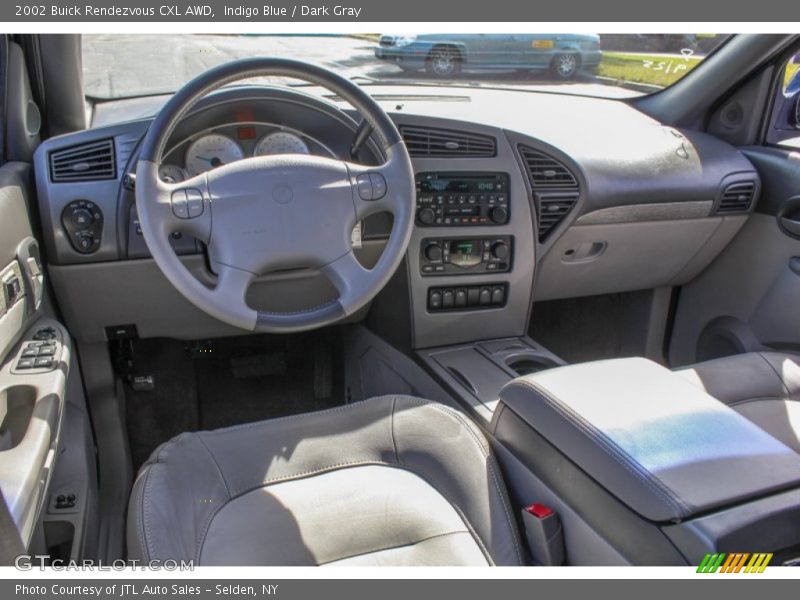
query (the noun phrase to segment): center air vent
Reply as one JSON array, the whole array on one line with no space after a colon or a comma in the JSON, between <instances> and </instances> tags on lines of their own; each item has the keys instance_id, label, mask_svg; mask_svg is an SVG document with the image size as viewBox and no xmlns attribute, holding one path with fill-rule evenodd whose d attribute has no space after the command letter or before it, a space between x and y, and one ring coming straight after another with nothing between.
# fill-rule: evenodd
<instances>
[{"instance_id":1,"label":"center air vent","mask_svg":"<svg viewBox=\"0 0 800 600\"><path fill-rule=\"evenodd\" d=\"M543 242L565 218L579 200L579 186L576 177L564 164L551 156L528 146L520 145L518 148L530 181L533 190L537 216L539 241Z\"/></svg>"},{"instance_id":2,"label":"center air vent","mask_svg":"<svg viewBox=\"0 0 800 600\"><path fill-rule=\"evenodd\" d=\"M538 223L538 232L539 242L544 241L555 228L566 216L574 206L578 199L578 193L567 193L563 194L553 193L537 194L536 200Z\"/></svg>"},{"instance_id":3,"label":"center air vent","mask_svg":"<svg viewBox=\"0 0 800 600\"><path fill-rule=\"evenodd\" d=\"M114 143L112 139L106 139L100 141L73 146L59 150L53 151L49 154L50 170L50 177L54 183L104 180L115 179L116 175L116 169Z\"/></svg>"},{"instance_id":4,"label":"center air vent","mask_svg":"<svg viewBox=\"0 0 800 600\"><path fill-rule=\"evenodd\" d=\"M726 186L721 194L716 213L741 213L749 211L754 199L756 187L753 181L740 182L732 183Z\"/></svg>"},{"instance_id":5,"label":"center air vent","mask_svg":"<svg viewBox=\"0 0 800 600\"><path fill-rule=\"evenodd\" d=\"M445 129L410 126L400 126L400 131L411 156L421 158L427 157L438 158L480 157L494 157L497 151L495 138L489 136Z\"/></svg>"},{"instance_id":6,"label":"center air vent","mask_svg":"<svg viewBox=\"0 0 800 600\"><path fill-rule=\"evenodd\" d=\"M569 169L563 164L550 156L526 146L520 146L519 150L527 169L531 184L534 189L541 188L577 188L578 184L576 179Z\"/></svg>"}]
</instances>

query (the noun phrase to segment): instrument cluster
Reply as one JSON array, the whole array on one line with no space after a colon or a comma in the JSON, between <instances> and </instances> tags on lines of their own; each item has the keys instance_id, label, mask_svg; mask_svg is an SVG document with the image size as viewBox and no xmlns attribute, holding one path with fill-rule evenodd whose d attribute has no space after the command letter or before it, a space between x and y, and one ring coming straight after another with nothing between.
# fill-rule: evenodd
<instances>
[{"instance_id":1,"label":"instrument cluster","mask_svg":"<svg viewBox=\"0 0 800 600\"><path fill-rule=\"evenodd\" d=\"M281 126L267 123L234 123L220 126L201 132L178 143L166 153L159 171L162 180L169 183L179 182L222 165L231 163L248 157L284 154L312 154L335 157L334 153L319 141L301 132Z\"/></svg>"}]
</instances>

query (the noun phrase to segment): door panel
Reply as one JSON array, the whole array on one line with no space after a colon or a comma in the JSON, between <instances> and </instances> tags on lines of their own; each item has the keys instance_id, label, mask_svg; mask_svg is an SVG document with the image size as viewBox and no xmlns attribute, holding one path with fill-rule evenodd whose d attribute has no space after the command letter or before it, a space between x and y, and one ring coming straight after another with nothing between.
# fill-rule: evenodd
<instances>
[{"instance_id":1,"label":"door panel","mask_svg":"<svg viewBox=\"0 0 800 600\"><path fill-rule=\"evenodd\" d=\"M43 269L29 219L31 166L23 163L8 163L0 167L0 281L2 285L0 296L0 489L26 546L31 539L55 461L70 361L69 337L58 323L41 317ZM54 337L46 340L39 339L45 330Z\"/></svg>"},{"instance_id":2,"label":"door panel","mask_svg":"<svg viewBox=\"0 0 800 600\"><path fill-rule=\"evenodd\" d=\"M6 79L1 82L7 89L3 127L5 158L12 158L11 162L0 163L0 490L25 546L29 546L43 507L51 474L55 465L70 364L70 339L62 325L43 315L44 266L32 225L31 210L35 205L32 167L29 160L38 137L31 121L21 120L37 114L30 104L30 93L23 56L19 47L2 37L0 48Z\"/></svg>"},{"instance_id":3,"label":"door panel","mask_svg":"<svg viewBox=\"0 0 800 600\"><path fill-rule=\"evenodd\" d=\"M800 352L800 236L795 236L786 222L800 219L800 204L796 203L800 192L800 153L782 149L757 147L744 150L760 173L762 184L761 195L756 210L734 240L709 268L681 290L674 326L670 351L670 362L675 366L733 353L771 349Z\"/></svg>"}]
</instances>

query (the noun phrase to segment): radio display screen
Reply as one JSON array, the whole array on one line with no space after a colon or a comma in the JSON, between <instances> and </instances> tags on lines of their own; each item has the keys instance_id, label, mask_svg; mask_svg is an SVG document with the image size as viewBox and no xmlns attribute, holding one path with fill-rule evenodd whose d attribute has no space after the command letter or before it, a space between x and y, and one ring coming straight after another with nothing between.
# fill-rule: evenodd
<instances>
[{"instance_id":1,"label":"radio display screen","mask_svg":"<svg viewBox=\"0 0 800 600\"><path fill-rule=\"evenodd\" d=\"M426 180L421 182L420 187L422 192L434 192L466 193L470 191L469 182L449 179L435 179L433 180Z\"/></svg>"},{"instance_id":2,"label":"radio display screen","mask_svg":"<svg viewBox=\"0 0 800 600\"><path fill-rule=\"evenodd\" d=\"M453 194L471 194L480 193L484 194L501 193L507 191L507 175L501 174L472 175L456 174L452 175L437 173L417 178L418 192L432 194L442 193Z\"/></svg>"}]
</instances>

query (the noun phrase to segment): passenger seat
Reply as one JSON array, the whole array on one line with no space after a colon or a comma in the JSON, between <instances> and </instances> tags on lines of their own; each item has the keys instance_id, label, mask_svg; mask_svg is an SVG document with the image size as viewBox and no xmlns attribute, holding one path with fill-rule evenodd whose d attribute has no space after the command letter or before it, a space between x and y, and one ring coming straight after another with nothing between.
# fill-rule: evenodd
<instances>
[{"instance_id":1,"label":"passenger seat","mask_svg":"<svg viewBox=\"0 0 800 600\"><path fill-rule=\"evenodd\" d=\"M728 405L794 450L800 453L800 355L772 352L751 352L707 361L676 370L678 374Z\"/></svg>"}]
</instances>

